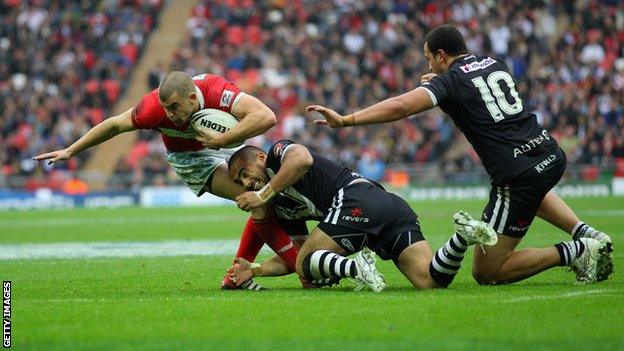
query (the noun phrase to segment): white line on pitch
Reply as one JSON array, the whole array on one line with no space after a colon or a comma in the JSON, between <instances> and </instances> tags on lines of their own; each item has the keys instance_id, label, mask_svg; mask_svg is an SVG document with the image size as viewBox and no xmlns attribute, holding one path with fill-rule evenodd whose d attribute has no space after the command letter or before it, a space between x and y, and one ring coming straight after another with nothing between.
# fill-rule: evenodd
<instances>
[{"instance_id":1,"label":"white line on pitch","mask_svg":"<svg viewBox=\"0 0 624 351\"><path fill-rule=\"evenodd\" d=\"M614 289L594 289L590 290L576 291L558 294L550 295L536 295L520 297L502 301L500 302L506 302L510 303L526 301L543 300L551 300L563 298L569 298L586 296L591 295L601 295L610 294L622 291Z\"/></svg>"},{"instance_id":2,"label":"white line on pitch","mask_svg":"<svg viewBox=\"0 0 624 351\"><path fill-rule=\"evenodd\" d=\"M169 216L165 215L153 216L124 216L120 217L76 218L20 219L8 219L0 220L0 228L5 227L27 227L46 226L99 225L103 224L110 225L120 225L150 223L157 223L161 224L170 223L176 224L181 223L187 224L190 223L224 221L243 221L247 218L244 214L238 215L215 215L207 214L205 215L179 215Z\"/></svg>"},{"instance_id":3,"label":"white line on pitch","mask_svg":"<svg viewBox=\"0 0 624 351\"><path fill-rule=\"evenodd\" d=\"M146 257L179 256L189 256L234 255L238 246L238 240L174 240L158 242L108 242L27 244L6 244L0 245L0 260L41 259L76 259L93 258Z\"/></svg>"}]
</instances>

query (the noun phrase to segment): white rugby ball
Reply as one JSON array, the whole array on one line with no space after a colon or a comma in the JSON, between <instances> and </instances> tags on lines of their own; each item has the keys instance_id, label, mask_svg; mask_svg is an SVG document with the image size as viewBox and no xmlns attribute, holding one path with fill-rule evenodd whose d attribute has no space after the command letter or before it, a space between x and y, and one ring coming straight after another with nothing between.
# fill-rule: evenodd
<instances>
[{"instance_id":1,"label":"white rugby ball","mask_svg":"<svg viewBox=\"0 0 624 351\"><path fill-rule=\"evenodd\" d=\"M221 134L226 132L235 126L239 123L238 119L229 113L216 109L206 108L208 109L203 109L193 114L190 119L191 127L195 130L201 130L210 133L219 133ZM224 146L224 148L233 148L241 145L243 141L240 142Z\"/></svg>"}]
</instances>

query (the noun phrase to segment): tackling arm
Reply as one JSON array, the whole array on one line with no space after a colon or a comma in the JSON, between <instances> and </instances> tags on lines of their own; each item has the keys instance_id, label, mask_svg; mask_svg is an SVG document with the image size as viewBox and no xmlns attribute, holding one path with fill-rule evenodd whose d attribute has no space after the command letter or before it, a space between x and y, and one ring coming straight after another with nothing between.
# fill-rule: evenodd
<instances>
[{"instance_id":1,"label":"tackling arm","mask_svg":"<svg viewBox=\"0 0 624 351\"><path fill-rule=\"evenodd\" d=\"M276 255L270 259L260 263L251 263L244 259L240 258L236 258L234 261L234 265L227 270L228 275L235 281L237 286L239 286L254 277L271 276L279 276L293 273L288 268L280 257Z\"/></svg>"},{"instance_id":2,"label":"tackling arm","mask_svg":"<svg viewBox=\"0 0 624 351\"><path fill-rule=\"evenodd\" d=\"M359 111L344 116L326 107L318 105L307 106L307 111L316 111L322 114L325 119L315 120L314 123L318 125L328 125L334 128L344 127L367 124L391 122L425 111L434 107L433 103L429 94L425 89L420 87L395 97L389 98L376 104Z\"/></svg>"},{"instance_id":3,"label":"tackling arm","mask_svg":"<svg viewBox=\"0 0 624 351\"><path fill-rule=\"evenodd\" d=\"M33 158L35 160L41 160L50 159L49 163L54 163L60 161L68 160L75 155L89 148L112 138L121 133L131 131L136 129L132 124L131 117L132 109L130 109L117 116L110 117L91 129L82 137L68 147L64 149L38 155Z\"/></svg>"}]
</instances>

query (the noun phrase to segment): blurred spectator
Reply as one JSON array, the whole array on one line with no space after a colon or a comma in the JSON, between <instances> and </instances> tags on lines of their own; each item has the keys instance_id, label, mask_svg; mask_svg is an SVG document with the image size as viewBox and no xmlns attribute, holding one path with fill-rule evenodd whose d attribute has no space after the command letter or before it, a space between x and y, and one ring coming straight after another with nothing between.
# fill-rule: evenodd
<instances>
[{"instance_id":1,"label":"blurred spectator","mask_svg":"<svg viewBox=\"0 0 624 351\"><path fill-rule=\"evenodd\" d=\"M0 105L4 107L0 112L0 163L3 177L30 177L40 168L31 162L31 157L41 151L62 148L76 140L92 126L101 122L118 99L147 37L153 28L161 5L161 1L89 1L70 0L66 1L20 1L2 2L0 21ZM79 169L88 156L88 152L54 168L44 166L43 172L54 172L73 171ZM47 182L46 186L61 186Z\"/></svg>"}]
</instances>

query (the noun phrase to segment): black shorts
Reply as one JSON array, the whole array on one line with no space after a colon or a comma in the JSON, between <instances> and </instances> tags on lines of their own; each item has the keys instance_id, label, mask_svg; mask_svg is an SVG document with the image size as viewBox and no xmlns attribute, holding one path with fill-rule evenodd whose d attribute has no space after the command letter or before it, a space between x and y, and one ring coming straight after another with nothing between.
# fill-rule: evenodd
<instances>
[{"instance_id":1,"label":"black shorts","mask_svg":"<svg viewBox=\"0 0 624 351\"><path fill-rule=\"evenodd\" d=\"M360 251L365 246L369 247L384 260L391 259L396 260L402 251L413 243L424 240L416 214L403 199L370 182L360 182L348 186L339 190L333 201L333 205L328 214L319 224L319 228L350 254Z\"/></svg>"},{"instance_id":2,"label":"black shorts","mask_svg":"<svg viewBox=\"0 0 624 351\"><path fill-rule=\"evenodd\" d=\"M300 219L286 219L277 217L277 220L281 227L292 240L305 240L309 234L309 232L306 224L306 220Z\"/></svg>"},{"instance_id":3,"label":"black shorts","mask_svg":"<svg viewBox=\"0 0 624 351\"><path fill-rule=\"evenodd\" d=\"M566 168L566 157L562 150L558 149L546 154L543 161L514 178L507 185L491 187L490 199L482 214L482 220L489 223L499 234L515 238L521 238L525 235L537 213L539 207L546 194L559 182Z\"/></svg>"}]
</instances>

